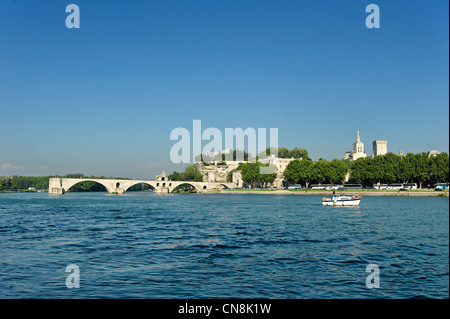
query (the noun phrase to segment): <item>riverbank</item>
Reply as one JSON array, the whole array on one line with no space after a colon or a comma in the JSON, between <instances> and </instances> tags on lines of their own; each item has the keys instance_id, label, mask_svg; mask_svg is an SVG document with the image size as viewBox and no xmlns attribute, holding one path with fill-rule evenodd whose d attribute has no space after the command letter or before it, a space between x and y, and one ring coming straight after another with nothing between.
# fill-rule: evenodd
<instances>
[{"instance_id":1,"label":"riverbank","mask_svg":"<svg viewBox=\"0 0 450 319\"><path fill-rule=\"evenodd\" d=\"M449 197L449 191L419 190L409 191L387 190L349 190L345 191L336 191L336 194L349 194L347 195L361 194L364 196L384 196L407 197ZM281 195L312 195L331 196L334 191L316 190L281 190L259 189L224 189L220 190L214 190L203 192L201 194L258 194ZM0 193L42 193L35 191L28 191L0 191ZM177 193L189 193L187 192L174 192Z\"/></svg>"},{"instance_id":2,"label":"riverbank","mask_svg":"<svg viewBox=\"0 0 450 319\"><path fill-rule=\"evenodd\" d=\"M403 191L393 190L349 190L345 191L336 191L336 194L361 194L364 196L391 196L414 197L449 197L449 191L420 190ZM285 195L314 195L331 196L333 193L333 191L321 190L276 190L256 189L252 190L248 189L227 189L218 191L218 193L231 194L262 194Z\"/></svg>"},{"instance_id":3,"label":"riverbank","mask_svg":"<svg viewBox=\"0 0 450 319\"><path fill-rule=\"evenodd\" d=\"M42 190L0 190L0 193L44 193L48 191Z\"/></svg>"}]
</instances>

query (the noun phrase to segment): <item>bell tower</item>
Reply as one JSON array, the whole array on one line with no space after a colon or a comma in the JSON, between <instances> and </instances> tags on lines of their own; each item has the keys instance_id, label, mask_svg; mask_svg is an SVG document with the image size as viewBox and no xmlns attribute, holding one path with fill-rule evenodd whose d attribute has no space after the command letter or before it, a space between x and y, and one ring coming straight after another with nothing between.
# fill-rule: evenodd
<instances>
[{"instance_id":1,"label":"bell tower","mask_svg":"<svg viewBox=\"0 0 450 319\"><path fill-rule=\"evenodd\" d=\"M364 150L364 144L362 141L361 143L359 131L358 129L355 143L353 144L352 159L353 160L355 160L362 157L366 157L366 154Z\"/></svg>"}]
</instances>

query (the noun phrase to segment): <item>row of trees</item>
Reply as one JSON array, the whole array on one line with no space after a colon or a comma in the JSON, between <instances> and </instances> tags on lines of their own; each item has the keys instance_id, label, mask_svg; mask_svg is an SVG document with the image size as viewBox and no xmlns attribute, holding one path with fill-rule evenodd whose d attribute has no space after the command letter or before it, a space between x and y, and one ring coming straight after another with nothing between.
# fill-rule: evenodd
<instances>
[{"instance_id":1,"label":"row of trees","mask_svg":"<svg viewBox=\"0 0 450 319\"><path fill-rule=\"evenodd\" d=\"M343 182L350 167L350 161L334 159L333 161L319 160L315 162L306 160L295 160L290 162L287 166L283 174L285 178L288 182L305 184L308 187L312 183L328 183L332 184L339 183L343 183Z\"/></svg>"},{"instance_id":2,"label":"row of trees","mask_svg":"<svg viewBox=\"0 0 450 319\"><path fill-rule=\"evenodd\" d=\"M48 189L49 181L49 176L0 176L0 191L12 191L27 190L30 188L40 189L41 190Z\"/></svg>"},{"instance_id":3,"label":"row of trees","mask_svg":"<svg viewBox=\"0 0 450 319\"><path fill-rule=\"evenodd\" d=\"M449 157L447 153L443 153L436 156L429 157L428 153L421 153L417 154L409 153L405 156L401 156L391 153L374 157L360 158L355 161L339 160L335 159L331 161L322 160L314 161L295 160L290 162L284 172L285 179L290 183L298 183L308 185L312 183L325 184L342 184L348 172L350 174L350 180L368 186L378 183L418 183L420 188L424 184L432 184L440 182L449 183Z\"/></svg>"},{"instance_id":4,"label":"row of trees","mask_svg":"<svg viewBox=\"0 0 450 319\"><path fill-rule=\"evenodd\" d=\"M373 158L361 158L352 163L351 168L351 179L356 182L366 185L370 185L378 183L391 183L395 182L408 183L417 183L421 189L423 184L445 183L449 183L449 156L446 152L431 157L426 153L421 153L417 154L409 153L405 156L401 156L391 153L381 156L377 156Z\"/></svg>"}]
</instances>

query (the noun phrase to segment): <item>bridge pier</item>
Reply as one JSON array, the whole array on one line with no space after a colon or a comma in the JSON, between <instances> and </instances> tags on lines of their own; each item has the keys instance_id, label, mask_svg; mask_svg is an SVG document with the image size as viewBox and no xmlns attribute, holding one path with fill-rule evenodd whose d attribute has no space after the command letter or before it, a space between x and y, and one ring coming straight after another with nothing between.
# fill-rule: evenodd
<instances>
[{"instance_id":1,"label":"bridge pier","mask_svg":"<svg viewBox=\"0 0 450 319\"><path fill-rule=\"evenodd\" d=\"M107 189L110 194L123 194L125 193L125 189L124 188L120 188L119 186L119 188L115 187L115 188L110 189L112 190L108 189Z\"/></svg>"},{"instance_id":2,"label":"bridge pier","mask_svg":"<svg viewBox=\"0 0 450 319\"><path fill-rule=\"evenodd\" d=\"M158 194L168 194L170 193L169 188L163 187L158 187L154 189L155 193Z\"/></svg>"},{"instance_id":3,"label":"bridge pier","mask_svg":"<svg viewBox=\"0 0 450 319\"><path fill-rule=\"evenodd\" d=\"M52 195L61 195L65 194L65 192L64 188L60 187L49 187L49 194Z\"/></svg>"},{"instance_id":4,"label":"bridge pier","mask_svg":"<svg viewBox=\"0 0 450 319\"><path fill-rule=\"evenodd\" d=\"M63 187L63 182L61 178L50 178L49 183L49 194L52 195L60 195L65 194L65 190Z\"/></svg>"}]
</instances>

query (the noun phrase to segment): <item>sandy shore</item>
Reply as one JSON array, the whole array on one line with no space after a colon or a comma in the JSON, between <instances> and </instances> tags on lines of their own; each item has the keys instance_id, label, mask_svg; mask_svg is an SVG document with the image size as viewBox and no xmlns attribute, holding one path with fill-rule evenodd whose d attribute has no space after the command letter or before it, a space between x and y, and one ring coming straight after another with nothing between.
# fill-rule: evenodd
<instances>
[{"instance_id":1,"label":"sandy shore","mask_svg":"<svg viewBox=\"0 0 450 319\"><path fill-rule=\"evenodd\" d=\"M346 191L337 191L336 194L361 194L364 196L391 196L414 197L448 197L450 192L446 191L421 190L417 191L384 191L362 190L358 191L352 190ZM284 195L314 195L331 196L333 191L300 190L298 191L280 190L221 190L214 193L235 194L261 194Z\"/></svg>"}]
</instances>

